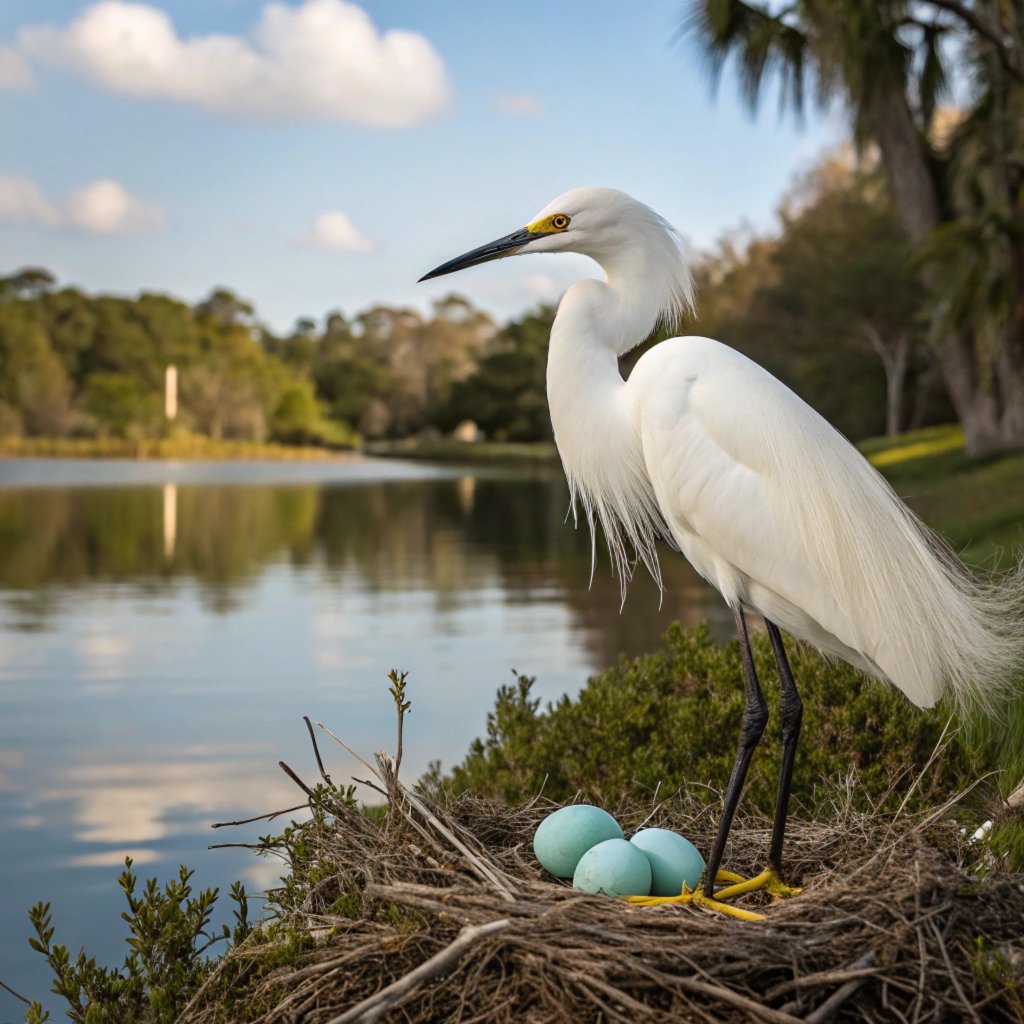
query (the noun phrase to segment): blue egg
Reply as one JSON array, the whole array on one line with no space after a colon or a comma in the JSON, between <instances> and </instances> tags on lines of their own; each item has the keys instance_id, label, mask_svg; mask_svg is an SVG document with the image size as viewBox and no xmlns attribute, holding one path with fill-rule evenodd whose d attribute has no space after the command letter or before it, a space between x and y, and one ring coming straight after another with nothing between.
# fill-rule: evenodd
<instances>
[{"instance_id":1,"label":"blue egg","mask_svg":"<svg viewBox=\"0 0 1024 1024\"><path fill-rule=\"evenodd\" d=\"M616 838L604 841L587 851L580 860L573 877L573 888L590 893L601 893L614 897L623 896L648 895L651 889L652 875L650 862L642 850L623 839Z\"/></svg>"},{"instance_id":2,"label":"blue egg","mask_svg":"<svg viewBox=\"0 0 1024 1024\"><path fill-rule=\"evenodd\" d=\"M533 845L535 855L545 869L560 878L572 878L582 856L594 846L608 839L624 839L624 832L614 818L605 811L592 805L578 804L558 809L541 822L535 833Z\"/></svg>"},{"instance_id":3,"label":"blue egg","mask_svg":"<svg viewBox=\"0 0 1024 1024\"><path fill-rule=\"evenodd\" d=\"M662 828L652 828L638 831L629 842L647 855L652 871L652 896L679 896L684 882L692 891L696 888L705 868L705 861L694 845L677 833Z\"/></svg>"}]
</instances>

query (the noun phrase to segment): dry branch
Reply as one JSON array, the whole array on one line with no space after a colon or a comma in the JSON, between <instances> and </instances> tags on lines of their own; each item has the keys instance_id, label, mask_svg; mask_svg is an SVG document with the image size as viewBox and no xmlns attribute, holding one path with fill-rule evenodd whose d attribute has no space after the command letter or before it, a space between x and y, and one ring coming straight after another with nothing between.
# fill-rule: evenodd
<instances>
[{"instance_id":1,"label":"dry branch","mask_svg":"<svg viewBox=\"0 0 1024 1024\"><path fill-rule=\"evenodd\" d=\"M397 1005L415 989L446 974L474 944L492 934L509 926L512 922L507 917L481 925L464 927L455 940L420 966L344 1013L331 1019L327 1024L371 1024Z\"/></svg>"}]
</instances>

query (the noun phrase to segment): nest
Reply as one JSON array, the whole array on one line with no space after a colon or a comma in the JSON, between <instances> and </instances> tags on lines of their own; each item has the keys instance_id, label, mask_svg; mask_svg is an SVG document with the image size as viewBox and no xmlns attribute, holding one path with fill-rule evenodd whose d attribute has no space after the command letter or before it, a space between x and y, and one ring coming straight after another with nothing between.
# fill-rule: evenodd
<instances>
[{"instance_id":1,"label":"nest","mask_svg":"<svg viewBox=\"0 0 1024 1024\"><path fill-rule=\"evenodd\" d=\"M836 787L829 821L790 820L786 848L786 880L804 886L802 895L773 904L763 893L745 897L743 905L768 915L763 923L740 922L685 905L638 908L601 896L583 895L545 874L531 854L532 832L555 805L540 798L518 808L471 796L432 801L399 785L391 758L378 754L374 785L389 796L389 808L376 818L358 809L329 783L307 790L315 816L303 835L301 861L291 864L301 898L272 925L259 928L224 958L178 1024L246 1019L268 1024L346 1024L357 1021L472 1022L764 1021L788 1024L831 1021L1023 1021L1024 1011L1024 878L995 871L982 880L967 869L979 856L945 810L918 817L855 811L855 778ZM707 852L717 824L717 809L678 793L665 801L612 808L628 834L641 825L673 828ZM732 833L725 864L734 871L753 874L765 865L771 822L741 811ZM303 936L302 951L283 964L280 947Z\"/></svg>"}]
</instances>

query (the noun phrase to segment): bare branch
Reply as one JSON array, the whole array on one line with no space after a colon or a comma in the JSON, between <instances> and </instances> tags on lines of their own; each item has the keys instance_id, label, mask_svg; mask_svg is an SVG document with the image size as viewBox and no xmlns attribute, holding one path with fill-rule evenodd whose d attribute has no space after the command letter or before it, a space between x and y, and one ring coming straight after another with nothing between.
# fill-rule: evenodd
<instances>
[{"instance_id":1,"label":"bare branch","mask_svg":"<svg viewBox=\"0 0 1024 1024\"><path fill-rule=\"evenodd\" d=\"M399 1003L412 991L448 972L474 944L507 927L512 923L507 917L483 925L464 927L453 942L415 969L372 996L364 1000L344 1013L331 1019L327 1024L371 1024Z\"/></svg>"}]
</instances>

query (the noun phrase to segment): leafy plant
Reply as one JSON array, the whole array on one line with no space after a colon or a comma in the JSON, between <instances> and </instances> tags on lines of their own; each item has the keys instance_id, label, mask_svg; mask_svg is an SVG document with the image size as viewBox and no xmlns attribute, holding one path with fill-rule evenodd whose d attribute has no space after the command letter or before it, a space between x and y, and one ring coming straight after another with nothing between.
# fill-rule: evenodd
<instances>
[{"instance_id":1,"label":"leafy plant","mask_svg":"<svg viewBox=\"0 0 1024 1024\"><path fill-rule=\"evenodd\" d=\"M689 629L673 626L665 637L664 648L595 675L574 700L566 696L542 709L532 694L533 679L525 676L500 689L493 713L488 714L486 738L475 740L464 760L453 768L445 785L456 791L470 790L516 803L541 791L553 800L571 799L578 791L606 804L639 789L706 788L709 800L717 800L733 765L743 703L738 644L716 645L705 626ZM814 651L791 644L789 653L805 707L794 780L794 797L813 812L817 782L857 767L863 806L898 806L906 795L909 807L933 806L962 790L992 746L990 737L959 729L942 707L925 712L914 707L894 688L869 680L848 665L829 664ZM773 808L781 753L780 738L770 725L754 759L744 797L769 813ZM757 669L775 722L778 702L774 662L766 635L754 637ZM943 754L930 761L945 732ZM437 778L424 781L436 787Z\"/></svg>"},{"instance_id":2,"label":"leafy plant","mask_svg":"<svg viewBox=\"0 0 1024 1024\"><path fill-rule=\"evenodd\" d=\"M66 946L52 943L54 932L49 903L37 903L28 914L37 935L29 940L31 946L45 957L54 975L52 991L67 1001L69 1019L79 1024L171 1024L208 975L213 965L206 952L217 943L239 944L249 933L248 904L244 886L234 882L230 896L235 903L233 928L223 924L220 930L210 930L211 916L218 897L218 889L205 889L193 895L192 872L182 865L177 879L160 888L156 879L150 879L139 893L131 859L126 857L125 868L118 880L129 907L121 916L129 926L128 953L121 969L101 967L81 950L73 960ZM37 1003L32 1003L25 1018L31 1024L40 1024L50 1018Z\"/></svg>"}]
</instances>

